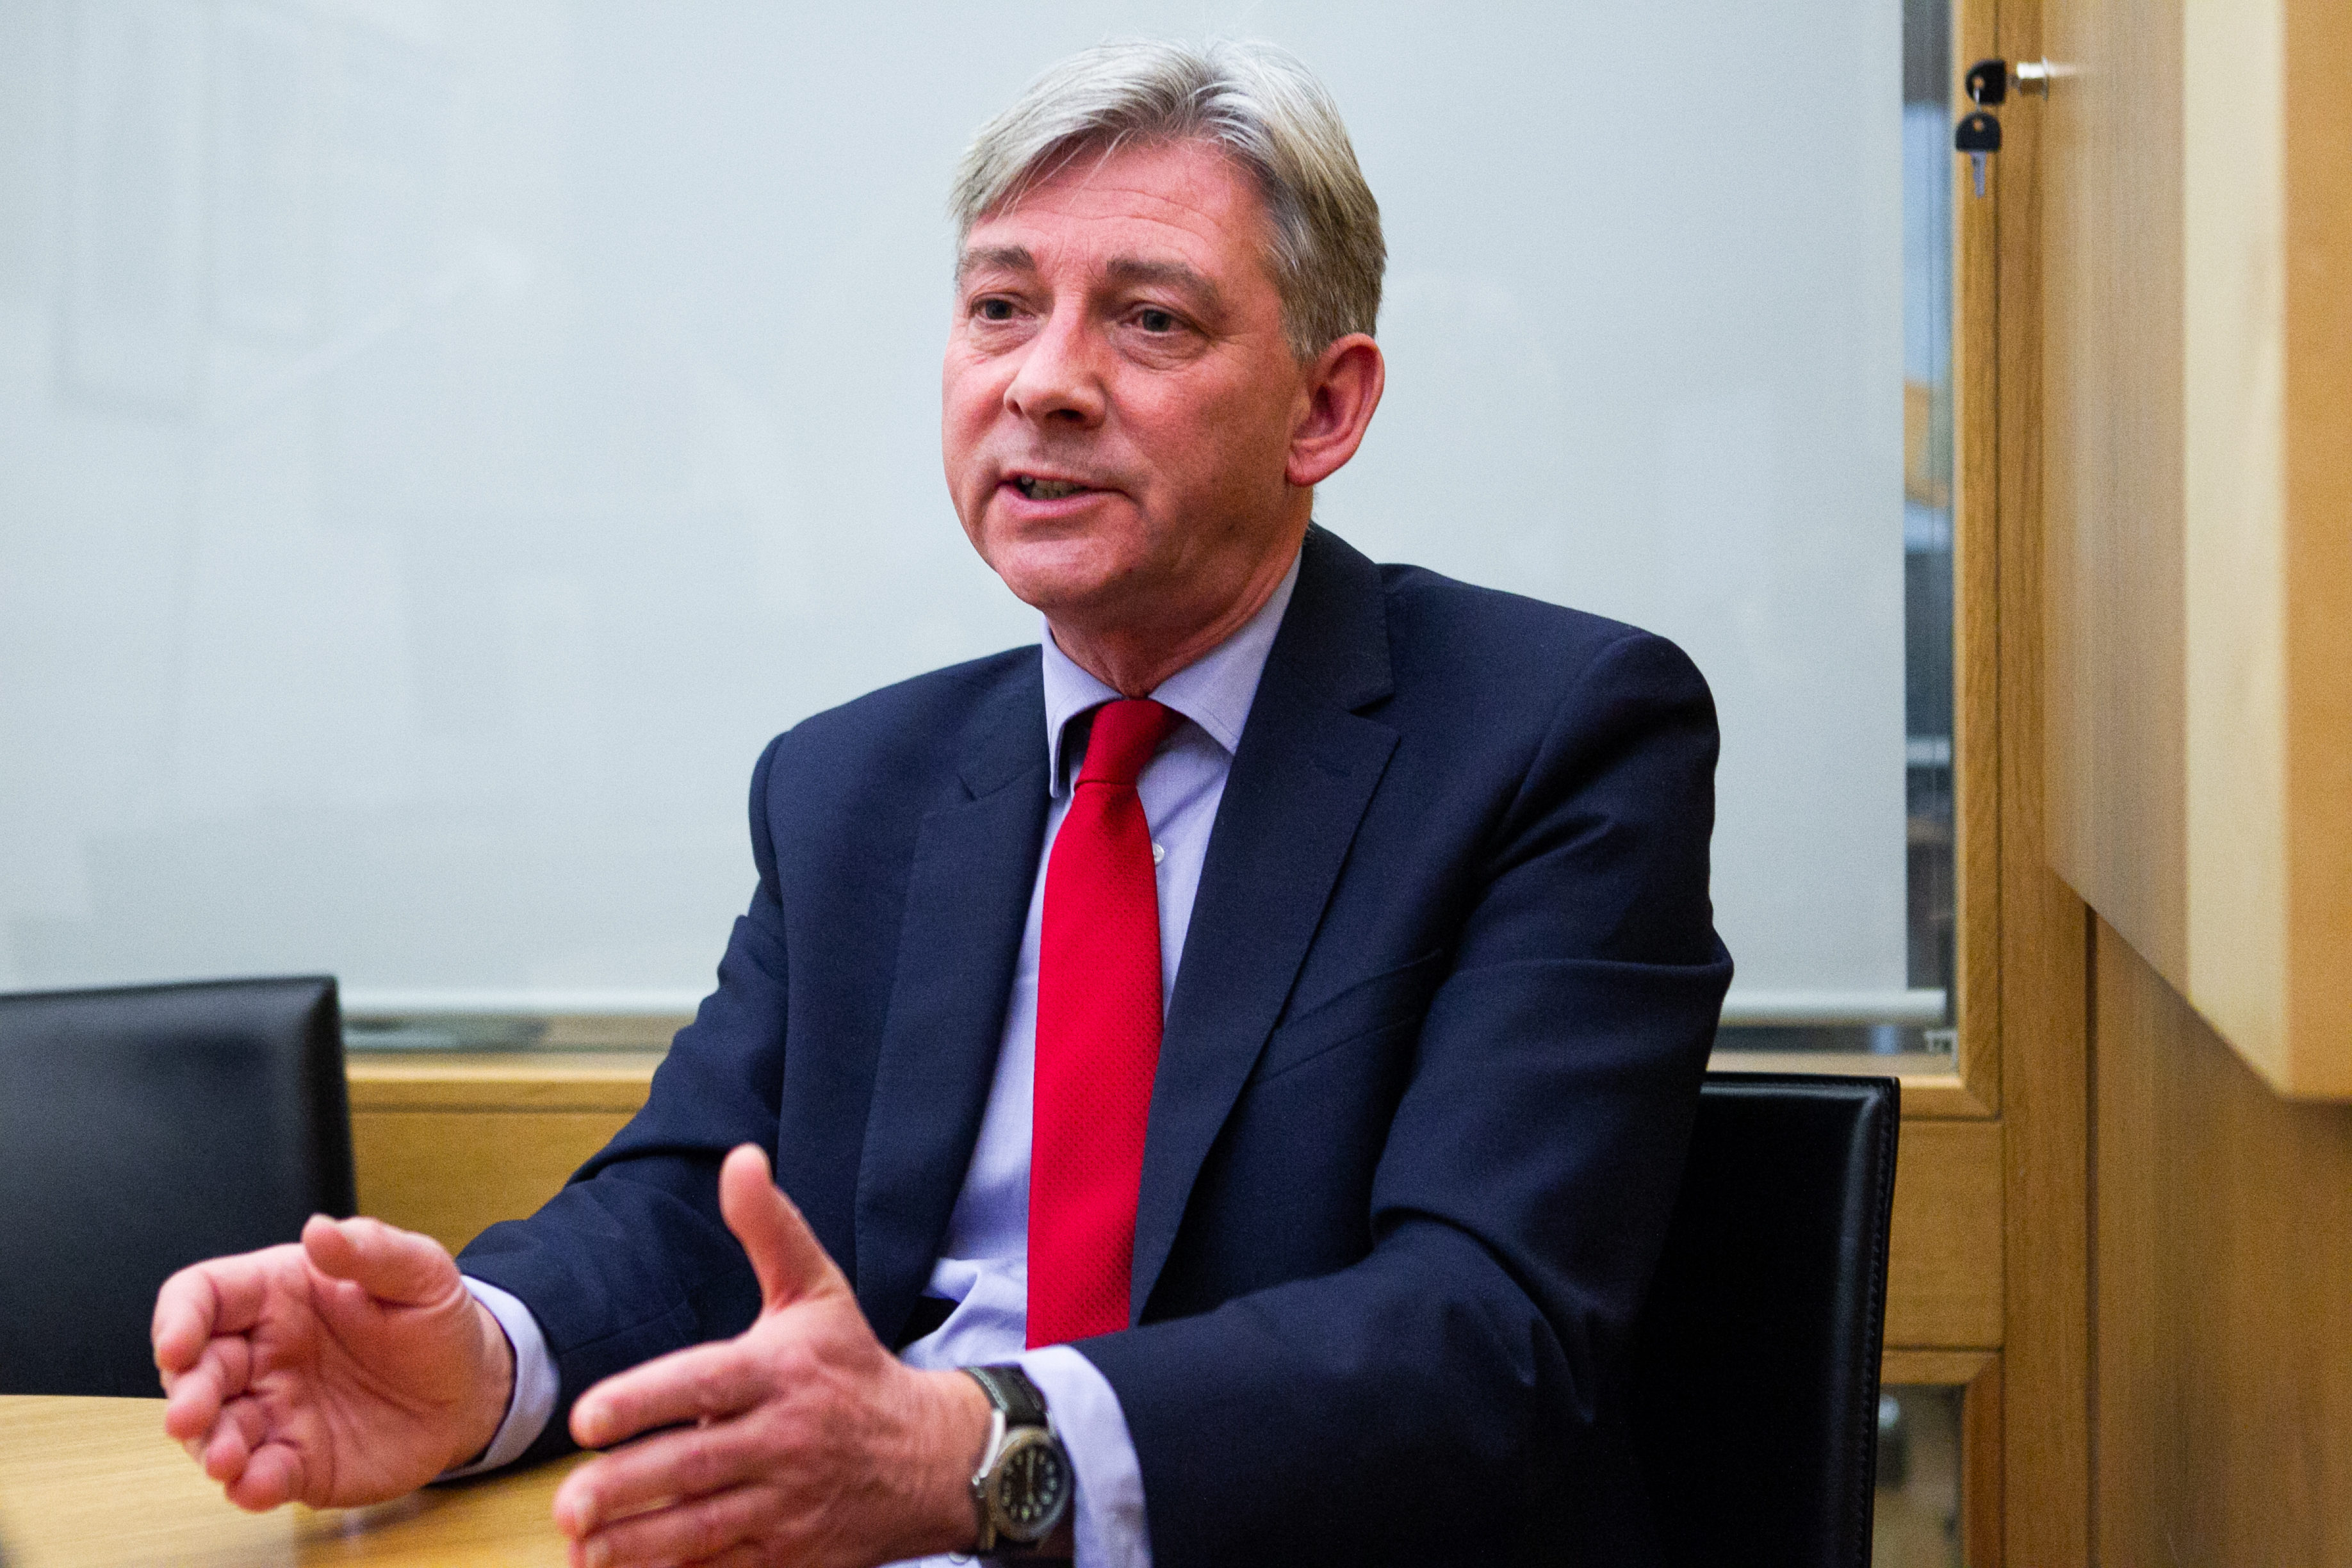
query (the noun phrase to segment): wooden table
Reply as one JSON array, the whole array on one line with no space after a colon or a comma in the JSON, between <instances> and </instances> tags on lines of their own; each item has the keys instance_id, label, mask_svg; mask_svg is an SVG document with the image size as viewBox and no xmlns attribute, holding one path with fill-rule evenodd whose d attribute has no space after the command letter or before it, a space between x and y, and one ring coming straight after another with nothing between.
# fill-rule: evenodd
<instances>
[{"instance_id":1,"label":"wooden table","mask_svg":"<svg viewBox=\"0 0 2352 1568\"><path fill-rule=\"evenodd\" d=\"M254 1568L295 1563L352 1563L439 1568L555 1568L565 1562L564 1542L549 1513L555 1486L579 1458L477 1481L434 1488L394 1502L348 1510L313 1510L293 1504L259 1516L238 1511L162 1430L163 1400L0 1396L0 1561L9 1568Z\"/></svg>"}]
</instances>

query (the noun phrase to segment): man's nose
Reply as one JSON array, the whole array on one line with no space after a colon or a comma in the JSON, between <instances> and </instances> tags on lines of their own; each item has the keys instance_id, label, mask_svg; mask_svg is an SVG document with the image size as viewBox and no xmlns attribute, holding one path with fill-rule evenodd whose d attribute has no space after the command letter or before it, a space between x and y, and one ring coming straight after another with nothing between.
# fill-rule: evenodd
<instances>
[{"instance_id":1,"label":"man's nose","mask_svg":"<svg viewBox=\"0 0 2352 1568\"><path fill-rule=\"evenodd\" d=\"M1089 329L1084 310L1057 308L1023 351L1021 366L1004 393L1007 409L1026 421L1090 426L1101 422L1108 397L1099 356L1106 347Z\"/></svg>"}]
</instances>

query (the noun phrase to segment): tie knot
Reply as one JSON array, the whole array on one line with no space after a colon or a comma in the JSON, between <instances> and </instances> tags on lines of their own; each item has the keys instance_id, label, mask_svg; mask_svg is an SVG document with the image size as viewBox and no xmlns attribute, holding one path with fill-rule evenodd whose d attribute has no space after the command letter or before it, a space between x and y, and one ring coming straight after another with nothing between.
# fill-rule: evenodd
<instances>
[{"instance_id":1,"label":"tie knot","mask_svg":"<svg viewBox=\"0 0 2352 1568\"><path fill-rule=\"evenodd\" d=\"M1174 710L1149 699L1121 699L1108 703L1097 710L1077 784L1102 783L1132 786L1160 744L1181 717Z\"/></svg>"}]
</instances>

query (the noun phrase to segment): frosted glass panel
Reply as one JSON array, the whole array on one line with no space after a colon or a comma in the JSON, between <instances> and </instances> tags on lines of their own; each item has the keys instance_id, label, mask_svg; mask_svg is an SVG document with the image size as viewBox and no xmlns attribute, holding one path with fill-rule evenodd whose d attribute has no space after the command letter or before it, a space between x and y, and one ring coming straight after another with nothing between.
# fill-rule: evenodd
<instances>
[{"instance_id":1,"label":"frosted glass panel","mask_svg":"<svg viewBox=\"0 0 2352 1568\"><path fill-rule=\"evenodd\" d=\"M367 1005L667 1011L698 995L752 879L742 817L749 763L773 731L886 680L1036 637L1036 625L963 546L940 479L936 396L950 265L942 188L964 138L1045 61L1112 32L1249 33L1296 47L1338 94L1390 227L1389 398L1357 463L1324 489L1320 517L1365 551L1637 621L1682 641L1714 683L1724 730L1715 898L1740 972L1733 1008L1904 1013L1906 963L1901 9L1890 1L1754 7L1242 5L887 5L0 4L0 986L322 968Z\"/></svg>"}]
</instances>

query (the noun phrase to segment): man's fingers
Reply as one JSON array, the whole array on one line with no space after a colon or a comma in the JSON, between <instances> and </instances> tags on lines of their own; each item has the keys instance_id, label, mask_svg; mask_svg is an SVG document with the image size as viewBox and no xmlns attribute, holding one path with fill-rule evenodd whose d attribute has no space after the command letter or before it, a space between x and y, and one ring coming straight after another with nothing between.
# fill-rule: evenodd
<instances>
[{"instance_id":1,"label":"man's fingers","mask_svg":"<svg viewBox=\"0 0 2352 1568\"><path fill-rule=\"evenodd\" d=\"M675 1352L609 1378L591 1388L573 1406L570 1425L574 1440L585 1448L604 1448L655 1428L733 1415L761 1399L768 1391L768 1383L737 1340Z\"/></svg>"},{"instance_id":2,"label":"man's fingers","mask_svg":"<svg viewBox=\"0 0 2352 1568\"><path fill-rule=\"evenodd\" d=\"M242 1475L251 1456L262 1447L267 1436L267 1418L252 1400L235 1400L225 1405L212 1430L194 1457L210 1479L225 1484L233 1482Z\"/></svg>"},{"instance_id":3,"label":"man's fingers","mask_svg":"<svg viewBox=\"0 0 2352 1568\"><path fill-rule=\"evenodd\" d=\"M691 1568L769 1568L774 1560L763 1551L761 1543L756 1541L744 1541L729 1547L714 1555L692 1560ZM572 1568L585 1568L590 1562L581 1543L573 1542L569 1562Z\"/></svg>"},{"instance_id":4,"label":"man's fingers","mask_svg":"<svg viewBox=\"0 0 2352 1568\"><path fill-rule=\"evenodd\" d=\"M367 1217L337 1221L322 1215L312 1216L302 1231L302 1244L312 1264L327 1276L354 1282L378 1300L404 1305L427 1305L463 1287L454 1262L446 1249L429 1237L396 1228Z\"/></svg>"},{"instance_id":5,"label":"man's fingers","mask_svg":"<svg viewBox=\"0 0 2352 1568\"><path fill-rule=\"evenodd\" d=\"M182 1373L194 1365L212 1333L212 1325L218 1316L217 1292L201 1266L180 1269L166 1279L159 1293L151 1322L151 1342L159 1373Z\"/></svg>"},{"instance_id":6,"label":"man's fingers","mask_svg":"<svg viewBox=\"0 0 2352 1568\"><path fill-rule=\"evenodd\" d=\"M757 1544L746 1542L739 1543L697 1565L696 1568L764 1568L765 1560Z\"/></svg>"},{"instance_id":7,"label":"man's fingers","mask_svg":"<svg viewBox=\"0 0 2352 1568\"><path fill-rule=\"evenodd\" d=\"M163 1425L167 1436L184 1443L204 1437L213 1427L224 1402L215 1377L196 1373L177 1375L167 1400Z\"/></svg>"},{"instance_id":8,"label":"man's fingers","mask_svg":"<svg viewBox=\"0 0 2352 1568\"><path fill-rule=\"evenodd\" d=\"M272 1442L253 1452L240 1475L224 1488L226 1497L235 1505L247 1511L262 1512L302 1497L306 1471L300 1456L288 1445Z\"/></svg>"},{"instance_id":9,"label":"man's fingers","mask_svg":"<svg viewBox=\"0 0 2352 1568\"><path fill-rule=\"evenodd\" d=\"M741 1432L738 1421L723 1421L657 1435L595 1458L568 1476L553 1500L553 1515L558 1527L577 1539L612 1522L661 1504L709 1496L761 1479L772 1479L772 1458Z\"/></svg>"},{"instance_id":10,"label":"man's fingers","mask_svg":"<svg viewBox=\"0 0 2352 1568\"><path fill-rule=\"evenodd\" d=\"M842 1277L796 1208L773 1184L766 1154L756 1145L746 1143L732 1150L724 1161L719 1178L720 1207L728 1226L745 1248L759 1280L765 1306L771 1309L788 1304Z\"/></svg>"},{"instance_id":11,"label":"man's fingers","mask_svg":"<svg viewBox=\"0 0 2352 1568\"><path fill-rule=\"evenodd\" d=\"M582 1542L587 1560L606 1568L683 1563L705 1563L765 1532L773 1522L769 1516L776 1503L772 1492L765 1486L743 1486L630 1516L595 1531Z\"/></svg>"},{"instance_id":12,"label":"man's fingers","mask_svg":"<svg viewBox=\"0 0 2352 1568\"><path fill-rule=\"evenodd\" d=\"M175 1375L166 1406L164 1425L167 1435L183 1440L201 1436L209 1432L225 1405L246 1392L251 1378L252 1356L250 1342L238 1335L212 1340L194 1368Z\"/></svg>"},{"instance_id":13,"label":"man's fingers","mask_svg":"<svg viewBox=\"0 0 2352 1568\"><path fill-rule=\"evenodd\" d=\"M194 1365L207 1344L217 1335L243 1333L258 1320L267 1293L274 1249L211 1260L177 1270L162 1286L151 1321L151 1335L158 1369L164 1372L184 1372Z\"/></svg>"}]
</instances>

